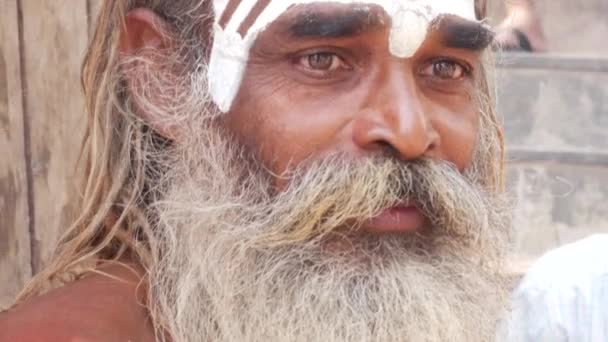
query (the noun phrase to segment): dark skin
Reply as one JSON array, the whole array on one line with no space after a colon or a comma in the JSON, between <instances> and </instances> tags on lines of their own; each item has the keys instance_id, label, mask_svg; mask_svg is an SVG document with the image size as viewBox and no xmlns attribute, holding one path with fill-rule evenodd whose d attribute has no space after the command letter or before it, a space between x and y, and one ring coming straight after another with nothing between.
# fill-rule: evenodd
<instances>
[{"instance_id":1,"label":"dark skin","mask_svg":"<svg viewBox=\"0 0 608 342\"><path fill-rule=\"evenodd\" d=\"M347 5L319 4L293 7L261 34L251 50L249 64L239 92L229 113L224 116L224 124L277 175L308 159L341 152L353 158L365 158L377 154L387 154L405 161L424 157L447 160L463 171L471 162L478 132L478 112L473 96L482 51L489 43L490 38L482 39L486 33L479 25L456 19L435 25L414 57L402 60L390 54L388 43L390 18L377 6L360 20ZM0 341L155 341L146 311L142 306L142 287L137 287L144 273L138 268L136 273L116 265L104 267L104 271L124 281L95 274L39 297L30 300L15 309L0 315ZM139 9L130 13L120 43L121 52L126 55L139 54L142 48L167 48L165 23L151 11ZM154 125L162 120L141 113L159 133L179 142L177 128ZM276 180L277 188L285 187L284 181Z\"/></svg>"},{"instance_id":2,"label":"dark skin","mask_svg":"<svg viewBox=\"0 0 608 342\"><path fill-rule=\"evenodd\" d=\"M142 304L144 300L143 294L145 290L140 283L143 272L134 265L127 267L119 265L103 265L98 268L106 275L92 273L79 280L30 300L7 312L0 314L0 342L67 342L154 341L154 336L147 312Z\"/></svg>"},{"instance_id":3,"label":"dark skin","mask_svg":"<svg viewBox=\"0 0 608 342\"><path fill-rule=\"evenodd\" d=\"M363 28L361 33L334 38L327 38L314 36L298 38L288 29L298 13L315 7L334 8L333 15L349 17L348 5L305 5L291 10L261 34L251 52L249 65L238 96L226 118L229 127L257 152L262 161L278 174L308 158L343 152L358 158L386 149L402 160L413 160L424 156L451 161L462 171L470 162L476 141L478 117L475 104L471 97L474 68L478 67L480 54L477 50L450 48L443 43L443 35L437 31L432 32L416 54L411 59L400 59L391 55L388 46L389 29L385 26ZM385 16L381 9L376 8L377 12L369 15Z\"/></svg>"}]
</instances>

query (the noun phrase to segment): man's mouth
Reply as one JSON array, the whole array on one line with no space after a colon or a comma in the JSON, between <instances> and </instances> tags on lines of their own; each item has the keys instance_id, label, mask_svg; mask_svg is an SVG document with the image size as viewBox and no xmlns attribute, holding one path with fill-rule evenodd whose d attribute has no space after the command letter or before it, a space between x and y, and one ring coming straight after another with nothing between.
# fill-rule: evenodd
<instances>
[{"instance_id":1,"label":"man's mouth","mask_svg":"<svg viewBox=\"0 0 608 342\"><path fill-rule=\"evenodd\" d=\"M414 205L408 204L403 204L387 209L378 215L365 221L362 226L363 230L369 233L416 233L421 229L425 222L425 218L421 211Z\"/></svg>"}]
</instances>

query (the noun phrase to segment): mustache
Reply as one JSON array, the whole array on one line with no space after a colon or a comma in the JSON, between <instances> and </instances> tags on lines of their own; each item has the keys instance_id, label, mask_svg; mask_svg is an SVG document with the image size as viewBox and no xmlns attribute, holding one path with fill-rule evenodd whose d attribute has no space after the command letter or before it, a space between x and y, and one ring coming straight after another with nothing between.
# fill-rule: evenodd
<instances>
[{"instance_id":1,"label":"mustache","mask_svg":"<svg viewBox=\"0 0 608 342\"><path fill-rule=\"evenodd\" d=\"M281 175L275 175L251 153L234 141L208 134L209 145L193 144L187 169L181 170L177 163L168 193L155 206L159 216L153 248L157 262L151 272L151 283L159 317L166 317L175 340L190 341L207 335L213 340L267 340L269 334L283 340L356 340L369 335L368 340L436 340L483 341L491 339L476 336L490 336L495 314L505 298L497 272L503 259L509 221L503 220L500 193L485 190L474 163L463 173L450 163L427 159L403 161L385 156L355 159L348 155L336 155L302 162ZM424 227L424 234L379 235L356 232L358 223L404 201L415 203L428 218L429 227ZM272 184L285 184L285 188L275 189ZM351 229L353 236L344 236L343 231Z\"/></svg>"},{"instance_id":2,"label":"mustache","mask_svg":"<svg viewBox=\"0 0 608 342\"><path fill-rule=\"evenodd\" d=\"M461 173L453 164L443 161L428 159L403 161L388 157L374 157L363 160L354 160L344 156L336 155L317 161L302 164L293 170L283 175L288 184L286 188L272 196L273 217L268 219L276 224L267 226L265 234L259 238L265 245L294 244L315 238L321 238L334 232L338 229L356 229L360 223L379 214L384 210L406 202L417 206L426 217L431 226L459 236L474 234L474 228L488 222L482 209L487 207L485 190L473 182L474 178Z\"/></svg>"}]
</instances>

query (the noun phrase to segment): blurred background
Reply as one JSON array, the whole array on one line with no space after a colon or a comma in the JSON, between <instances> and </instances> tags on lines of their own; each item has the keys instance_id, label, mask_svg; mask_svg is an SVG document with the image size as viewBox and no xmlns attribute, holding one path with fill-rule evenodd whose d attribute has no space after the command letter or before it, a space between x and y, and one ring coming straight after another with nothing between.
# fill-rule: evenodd
<instances>
[{"instance_id":1,"label":"blurred background","mask_svg":"<svg viewBox=\"0 0 608 342\"><path fill-rule=\"evenodd\" d=\"M545 251L596 233L608 231L608 22L608 0L535 0L547 44L547 53L499 53L497 74L500 109L504 117L508 152L508 188L517 199L515 225L517 232L516 253L523 262L533 261ZM74 212L67 203L78 196L73 181L85 119L79 77L80 62L93 26L95 13L101 0L0 0L0 309L6 307L23 284L44 265L60 232L68 226ZM501 24L506 14L504 3L494 0L491 11L493 24Z\"/></svg>"}]
</instances>

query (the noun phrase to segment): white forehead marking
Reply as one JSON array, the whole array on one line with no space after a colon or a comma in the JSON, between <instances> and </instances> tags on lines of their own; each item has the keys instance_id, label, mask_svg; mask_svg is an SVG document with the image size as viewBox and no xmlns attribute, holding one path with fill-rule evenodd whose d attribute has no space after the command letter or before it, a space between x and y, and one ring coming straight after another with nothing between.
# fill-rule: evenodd
<instances>
[{"instance_id":1,"label":"white forehead marking","mask_svg":"<svg viewBox=\"0 0 608 342\"><path fill-rule=\"evenodd\" d=\"M211 52L208 76L210 91L213 99L222 112L228 112L239 89L243 78L249 56L249 52L259 34L289 8L294 5L318 3L367 4L381 6L392 19L392 25L389 38L389 44L390 52L395 56L401 58L409 58L416 52L424 40L430 23L439 16L447 14L461 17L470 20L476 20L475 13L474 0L331 0L327 1L313 0L272 0L249 29L243 38L237 30L249 14L256 3L263 0L242 0L224 30L218 23L230 0L214 0L215 21L214 26L214 42Z\"/></svg>"}]
</instances>

